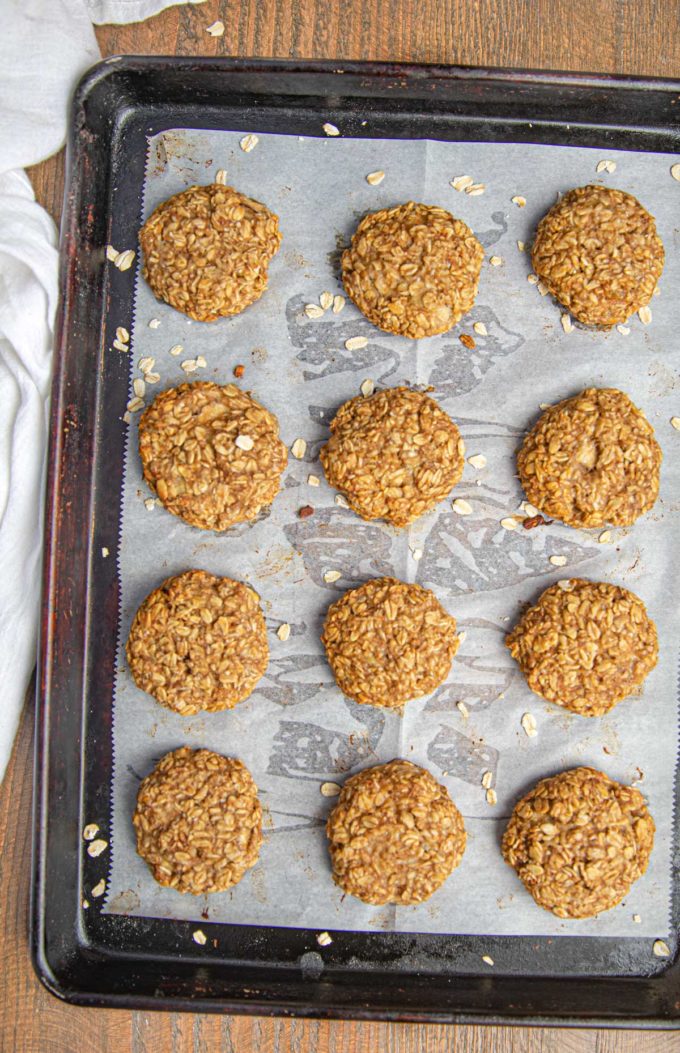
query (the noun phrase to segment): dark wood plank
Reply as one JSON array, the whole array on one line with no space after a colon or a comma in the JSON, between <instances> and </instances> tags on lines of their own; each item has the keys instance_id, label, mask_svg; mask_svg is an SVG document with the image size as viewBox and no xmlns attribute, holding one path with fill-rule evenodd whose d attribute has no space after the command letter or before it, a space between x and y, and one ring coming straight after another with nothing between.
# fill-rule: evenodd
<instances>
[{"instance_id":1,"label":"dark wood plank","mask_svg":"<svg viewBox=\"0 0 680 1053\"><path fill-rule=\"evenodd\" d=\"M200 5L173 8L142 24L100 27L96 32L103 53L239 55L393 60L593 71L680 77L680 4L673 0L379 0L232 0L212 0ZM20 1053L248 1053L489 1053L669 1053L680 1048L680 1034L427 1026L267 1020L75 1009L56 1001L38 984L29 962L27 932L30 844L30 809L32 710L28 705L0 797L0 905L4 921L0 938L4 975L0 990L0 1049ZM62 153L30 171L38 199L58 220L63 196L63 157ZM205 29L219 17L227 27L222 37L212 38Z\"/></svg>"}]
</instances>

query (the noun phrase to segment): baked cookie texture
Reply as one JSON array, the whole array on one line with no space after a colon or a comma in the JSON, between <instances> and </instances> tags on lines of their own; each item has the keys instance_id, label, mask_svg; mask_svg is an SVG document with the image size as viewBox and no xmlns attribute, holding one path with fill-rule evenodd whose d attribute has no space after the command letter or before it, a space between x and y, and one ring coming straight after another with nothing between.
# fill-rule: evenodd
<instances>
[{"instance_id":1,"label":"baked cookie texture","mask_svg":"<svg viewBox=\"0 0 680 1053\"><path fill-rule=\"evenodd\" d=\"M633 195L608 187L589 185L568 191L539 222L532 248L532 267L551 293L575 318L586 325L606 329L621 323L650 302L664 266L664 247L656 231L654 218Z\"/></svg>"},{"instance_id":2,"label":"baked cookie texture","mask_svg":"<svg viewBox=\"0 0 680 1053\"><path fill-rule=\"evenodd\" d=\"M222 386L208 381L180 385L159 394L143 413L139 425L139 449L145 480L167 510L200 529L222 531L236 523L254 519L262 508L272 502L280 487L280 478L287 461L287 449L280 439L278 419L248 394L232 384Z\"/></svg>"},{"instance_id":3,"label":"baked cookie texture","mask_svg":"<svg viewBox=\"0 0 680 1053\"><path fill-rule=\"evenodd\" d=\"M634 882L645 873L653 846L655 825L640 791L616 782L600 771L587 767L579 767L540 781L515 807L503 837L502 852L505 859L514 869L538 905L561 918L587 918L612 908L623 899Z\"/></svg>"},{"instance_id":4,"label":"baked cookie texture","mask_svg":"<svg viewBox=\"0 0 680 1053\"><path fill-rule=\"evenodd\" d=\"M405 526L427 512L448 495L462 476L464 465L464 445L457 427L448 415L426 394L403 386L379 391L369 397L357 396L341 406L330 426L331 436L320 452L320 459L329 483L345 495L351 508L365 520L381 518L399 527Z\"/></svg>"},{"instance_id":5,"label":"baked cookie texture","mask_svg":"<svg viewBox=\"0 0 680 1053\"><path fill-rule=\"evenodd\" d=\"M238 314L260 297L267 286L269 262L277 251L281 242L277 216L261 203L243 195L231 187L214 184L205 186L193 186L175 195L157 207L141 229L139 238L143 256L143 275L157 297L196 321L209 322L222 317Z\"/></svg>"},{"instance_id":6,"label":"baked cookie texture","mask_svg":"<svg viewBox=\"0 0 680 1053\"><path fill-rule=\"evenodd\" d=\"M482 247L468 226L442 208L411 202L369 214L361 220L342 258L342 280L347 293L363 314L380 329L415 339L447 332L471 309L475 300L484 253Z\"/></svg>"},{"instance_id":7,"label":"baked cookie texture","mask_svg":"<svg viewBox=\"0 0 680 1053\"><path fill-rule=\"evenodd\" d=\"M326 826L334 882L346 892L369 904L380 905L388 903L406 905L424 902L441 886L462 859L466 843L464 820L444 787L426 770L403 759L394 761L364 770L346 780Z\"/></svg>"},{"instance_id":8,"label":"baked cookie texture","mask_svg":"<svg viewBox=\"0 0 680 1053\"><path fill-rule=\"evenodd\" d=\"M145 860L159 884L196 895L227 890L239 882L247 870L257 863L262 841L262 811L255 783L243 762L206 750L183 747L165 755L155 768L140 784L133 820L139 855Z\"/></svg>"},{"instance_id":9,"label":"baked cookie texture","mask_svg":"<svg viewBox=\"0 0 680 1053\"><path fill-rule=\"evenodd\" d=\"M136 684L163 705L183 715L192 715L202 711L212 712L232 708L250 695L267 668L269 652L265 622L256 593L243 583L196 569L166 580L145 599L135 615L126 646L127 661Z\"/></svg>"},{"instance_id":10,"label":"baked cookie texture","mask_svg":"<svg viewBox=\"0 0 680 1053\"><path fill-rule=\"evenodd\" d=\"M321 637L328 660L339 688L348 697L359 703L398 709L410 700L429 694L446 679L459 644L455 618L447 613L432 592L416 584L407 584L392 577L372 580L346 593L329 608Z\"/></svg>"},{"instance_id":11,"label":"baked cookie texture","mask_svg":"<svg viewBox=\"0 0 680 1053\"><path fill-rule=\"evenodd\" d=\"M517 457L519 477L528 500L546 515L577 527L598 527L608 523L617 526L629 525L653 507L658 495L662 454L652 426L627 395L617 389L589 389L547 409L527 435Z\"/></svg>"},{"instance_id":12,"label":"baked cookie texture","mask_svg":"<svg viewBox=\"0 0 680 1053\"><path fill-rule=\"evenodd\" d=\"M640 687L657 662L658 644L656 627L648 615L644 603L632 592L611 584L571 578L552 585L523 616L506 639L506 644L523 672L532 691L546 699L583 716L601 716Z\"/></svg>"}]
</instances>

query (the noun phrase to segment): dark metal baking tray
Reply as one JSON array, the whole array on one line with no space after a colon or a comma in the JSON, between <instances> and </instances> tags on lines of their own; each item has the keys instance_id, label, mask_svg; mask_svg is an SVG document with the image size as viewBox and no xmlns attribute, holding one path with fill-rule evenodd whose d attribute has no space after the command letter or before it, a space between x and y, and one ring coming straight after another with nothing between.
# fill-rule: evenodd
<instances>
[{"instance_id":1,"label":"dark metal baking tray","mask_svg":"<svg viewBox=\"0 0 680 1053\"><path fill-rule=\"evenodd\" d=\"M105 245L136 246L147 136L176 126L317 135L321 119L335 122L349 136L570 144L652 151L680 151L680 83L555 73L392 65L134 57L107 60L88 73L76 92L67 157L68 180L61 246L61 298L55 350L38 691L32 951L38 973L52 993L78 1004L254 1013L409 1020L674 1027L680 1022L680 966L675 938L670 960L653 959L646 939L488 937L338 932L320 957L315 931L203 923L206 946L192 944L190 923L102 914L96 900L83 910L83 891L106 875L106 854L92 860L83 849L82 826L95 819L107 839L112 767L111 717L119 595L115 561L93 558L118 531L125 434L121 414L129 394L126 356L106 354L116 324L131 325L130 283L114 268L104 266ZM675 830L674 932L680 908L678 834ZM480 970L481 954L490 954L498 965Z\"/></svg>"}]
</instances>

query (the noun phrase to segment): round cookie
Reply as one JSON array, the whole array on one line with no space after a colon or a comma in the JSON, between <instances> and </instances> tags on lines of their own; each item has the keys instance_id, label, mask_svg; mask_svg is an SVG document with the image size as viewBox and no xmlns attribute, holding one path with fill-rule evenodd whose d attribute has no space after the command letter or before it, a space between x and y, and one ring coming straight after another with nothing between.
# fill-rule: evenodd
<instances>
[{"instance_id":1,"label":"round cookie","mask_svg":"<svg viewBox=\"0 0 680 1053\"><path fill-rule=\"evenodd\" d=\"M543 592L537 603L526 612L506 639L506 645L522 670L532 691L546 699L583 716L601 716L640 686L657 661L658 645L656 627L648 615L644 603L630 591L611 584L580 579L570 579L553 585Z\"/></svg>"},{"instance_id":2,"label":"round cookie","mask_svg":"<svg viewBox=\"0 0 680 1053\"><path fill-rule=\"evenodd\" d=\"M227 890L239 882L246 871L257 863L262 839L262 811L254 781L243 763L208 750L183 747L165 755L140 785L133 821L136 833L137 851L148 865L159 884L196 895Z\"/></svg>"},{"instance_id":3,"label":"round cookie","mask_svg":"<svg viewBox=\"0 0 680 1053\"><path fill-rule=\"evenodd\" d=\"M362 219L342 257L342 280L348 295L367 318L382 330L416 339L446 332L453 327L474 304L484 252L482 247L466 224L442 208L410 202L369 214Z\"/></svg>"},{"instance_id":4,"label":"round cookie","mask_svg":"<svg viewBox=\"0 0 680 1053\"><path fill-rule=\"evenodd\" d=\"M196 382L169 389L159 395L141 416L139 427L139 449L145 480L168 510L198 528L222 531L236 523L251 520L274 498L280 487L280 476L287 462L287 449L279 437L278 419L248 394L232 384L222 386L208 382Z\"/></svg>"},{"instance_id":5,"label":"round cookie","mask_svg":"<svg viewBox=\"0 0 680 1053\"><path fill-rule=\"evenodd\" d=\"M134 618L126 646L127 661L136 684L163 705L183 715L192 715L200 711L212 712L232 708L250 695L267 668L269 653L265 621L255 591L242 583L196 569L166 580L143 601Z\"/></svg>"},{"instance_id":6,"label":"round cookie","mask_svg":"<svg viewBox=\"0 0 680 1053\"><path fill-rule=\"evenodd\" d=\"M539 223L532 249L532 267L552 294L576 319L589 326L607 329L626 320L651 300L664 266L664 247L657 233L654 219L634 197L622 191L603 186L590 185L574 189L562 196Z\"/></svg>"},{"instance_id":7,"label":"round cookie","mask_svg":"<svg viewBox=\"0 0 680 1053\"><path fill-rule=\"evenodd\" d=\"M359 703L398 709L410 700L429 694L446 679L459 644L455 618L447 613L431 591L415 584L407 584L392 577L372 580L346 593L328 609L321 639L338 687L348 697Z\"/></svg>"},{"instance_id":8,"label":"round cookie","mask_svg":"<svg viewBox=\"0 0 680 1053\"><path fill-rule=\"evenodd\" d=\"M231 187L213 184L205 186L193 186L173 196L158 207L142 227L139 238L143 254L143 274L155 295L179 311L198 321L209 322L225 316L237 315L260 297L267 286L268 264L278 249L281 241L277 217L259 202L246 197Z\"/></svg>"},{"instance_id":9,"label":"round cookie","mask_svg":"<svg viewBox=\"0 0 680 1053\"><path fill-rule=\"evenodd\" d=\"M502 844L503 857L514 869L538 905L561 918L587 918L612 908L622 900L632 885L646 870L653 845L655 826L640 791L616 782L600 771L587 767L579 767L542 780L516 805L504 834Z\"/></svg>"},{"instance_id":10,"label":"round cookie","mask_svg":"<svg viewBox=\"0 0 680 1053\"><path fill-rule=\"evenodd\" d=\"M624 393L615 389L590 389L546 409L525 439L517 457L519 477L528 500L546 515L577 527L598 527L608 523L618 526L629 525L654 506L659 490L659 477L662 454L651 425L643 414Z\"/></svg>"},{"instance_id":11,"label":"round cookie","mask_svg":"<svg viewBox=\"0 0 680 1053\"><path fill-rule=\"evenodd\" d=\"M389 763L363 770L347 780L328 819L326 828L334 880L343 890L369 904L380 905L388 903L406 905L424 902L439 888L462 859L466 843L464 820L444 787L426 770L405 760L394 760Z\"/></svg>"},{"instance_id":12,"label":"round cookie","mask_svg":"<svg viewBox=\"0 0 680 1053\"><path fill-rule=\"evenodd\" d=\"M366 520L382 518L397 526L405 526L431 509L439 501L446 497L462 476L464 443L454 422L428 395L405 387L380 390L369 397L358 396L342 405L331 424L331 436L320 452L320 459L330 485L342 491L353 510Z\"/></svg>"}]
</instances>

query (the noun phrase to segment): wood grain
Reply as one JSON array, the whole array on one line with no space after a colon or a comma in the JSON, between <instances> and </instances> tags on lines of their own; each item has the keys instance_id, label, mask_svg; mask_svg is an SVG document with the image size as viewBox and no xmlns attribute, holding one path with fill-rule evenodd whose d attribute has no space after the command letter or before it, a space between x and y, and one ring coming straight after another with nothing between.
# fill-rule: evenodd
<instances>
[{"instance_id":1,"label":"wood grain","mask_svg":"<svg viewBox=\"0 0 680 1053\"><path fill-rule=\"evenodd\" d=\"M680 77L680 3L676 0L343 0L210 0L200 5L175 7L142 24L100 27L97 32L102 53L240 55L302 58L367 59L558 69ZM621 1053L669 1053L680 1048L680 1035L613 1031L450 1027L273 1020L81 1009L59 1003L41 987L30 968L27 932L29 895L32 699L27 705L10 766L0 793L0 892L4 924L0 939L4 972L0 986L0 1053L285 1053ZM63 154L30 170L39 201L59 220L63 191ZM205 28L218 18L227 26L223 37L213 38Z\"/></svg>"}]
</instances>

